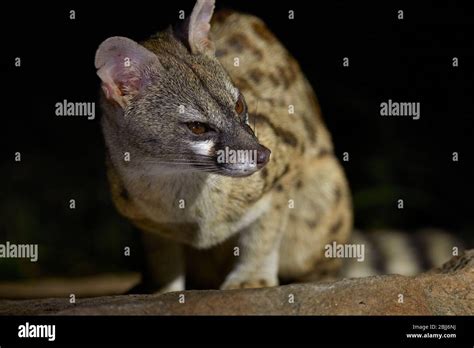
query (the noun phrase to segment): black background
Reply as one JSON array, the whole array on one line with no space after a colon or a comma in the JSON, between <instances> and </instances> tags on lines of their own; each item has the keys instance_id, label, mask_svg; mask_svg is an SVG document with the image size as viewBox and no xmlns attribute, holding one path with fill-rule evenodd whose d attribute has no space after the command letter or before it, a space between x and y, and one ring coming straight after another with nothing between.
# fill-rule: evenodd
<instances>
[{"instance_id":1,"label":"black background","mask_svg":"<svg viewBox=\"0 0 474 348\"><path fill-rule=\"evenodd\" d=\"M472 328L473 317L452 317L440 316L436 317L418 316L414 317L396 316L250 316L243 317L206 316L82 316L29 316L0 317L0 323L4 332L2 343L9 344L32 344L36 347L40 344L48 346L67 343L83 344L87 343L135 346L160 342L160 348L165 344L190 344L194 347L198 344L217 344L221 347L229 343L258 344L259 347L266 344L289 344L293 347L298 343L311 343L311 347L321 347L321 343L333 346L337 344L353 347L366 347L368 343L386 347L387 343L407 346L429 346L447 345L451 347L470 347L472 343ZM45 338L18 338L18 326L26 323L39 325L56 325L56 340L52 343ZM457 330L414 330L413 325L455 325ZM456 334L456 338L407 338L406 334Z\"/></svg>"},{"instance_id":2,"label":"black background","mask_svg":"<svg viewBox=\"0 0 474 348\"><path fill-rule=\"evenodd\" d=\"M262 18L298 61L317 93L326 123L332 134L338 156L347 150L351 161L343 163L354 195L356 228L394 228L412 230L423 227L442 227L463 238L469 238L474 226L472 219L473 175L472 165L473 107L473 14L463 3L448 1L443 3L419 2L412 4L385 1L381 4L341 1L311 3L303 0L287 2L217 0L217 8L232 8L251 13ZM192 11L193 1L69 3L26 5L18 2L2 9L1 22L3 36L1 62L3 88L1 152L0 239L20 243L40 243L41 262L21 264L13 260L1 260L0 279L51 274L81 274L135 268L134 259L123 257L123 246L137 246L131 226L116 213L110 199L105 174L103 141L99 125L98 106L94 122L82 117L55 117L53 105L64 100L82 102L97 101L99 83L93 63L96 48L106 37L120 35L139 41L177 21L179 10ZM380 103L389 100L421 103L421 119L380 117ZM14 68L14 57L22 57L22 68ZM396 201L401 198L405 200L405 209L397 210ZM350 68L342 67L342 57L350 57ZM22 162L14 162L15 151L22 152ZM76 198L77 209L70 210L67 203ZM452 67L452 57L459 57L459 68ZM459 152L459 162L451 161L453 151ZM295 20L288 20L288 10L295 10ZM69 20L70 9L76 10L76 20ZM397 19L399 9L404 10L404 20Z\"/></svg>"}]
</instances>

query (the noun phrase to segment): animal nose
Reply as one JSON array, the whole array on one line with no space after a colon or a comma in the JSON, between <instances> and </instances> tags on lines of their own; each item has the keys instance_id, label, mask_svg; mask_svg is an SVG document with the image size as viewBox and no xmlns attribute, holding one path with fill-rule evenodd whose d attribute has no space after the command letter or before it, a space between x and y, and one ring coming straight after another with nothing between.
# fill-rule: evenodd
<instances>
[{"instance_id":1,"label":"animal nose","mask_svg":"<svg viewBox=\"0 0 474 348\"><path fill-rule=\"evenodd\" d=\"M258 167L262 167L269 161L271 152L269 149L262 145L259 145L259 147L257 155L257 163Z\"/></svg>"}]
</instances>

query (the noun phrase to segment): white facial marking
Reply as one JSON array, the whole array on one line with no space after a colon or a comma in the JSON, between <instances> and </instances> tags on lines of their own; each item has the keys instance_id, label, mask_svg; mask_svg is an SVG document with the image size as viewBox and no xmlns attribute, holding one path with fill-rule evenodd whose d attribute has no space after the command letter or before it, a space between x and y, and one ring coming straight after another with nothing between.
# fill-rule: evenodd
<instances>
[{"instance_id":1,"label":"white facial marking","mask_svg":"<svg viewBox=\"0 0 474 348\"><path fill-rule=\"evenodd\" d=\"M226 85L227 89L231 92L235 100L236 99L237 99L239 95L239 93L238 89L233 86L230 82L226 81Z\"/></svg>"},{"instance_id":2,"label":"white facial marking","mask_svg":"<svg viewBox=\"0 0 474 348\"><path fill-rule=\"evenodd\" d=\"M214 142L211 140L207 140L205 141L198 141L191 143L191 147L196 154L200 155L204 155L206 156L211 155L213 147L214 147Z\"/></svg>"}]
</instances>

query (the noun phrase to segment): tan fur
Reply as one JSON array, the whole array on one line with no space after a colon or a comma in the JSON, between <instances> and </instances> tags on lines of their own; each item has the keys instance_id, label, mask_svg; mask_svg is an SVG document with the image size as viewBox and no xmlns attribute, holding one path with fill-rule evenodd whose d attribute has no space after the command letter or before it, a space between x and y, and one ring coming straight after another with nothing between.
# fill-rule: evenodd
<instances>
[{"instance_id":1,"label":"tan fur","mask_svg":"<svg viewBox=\"0 0 474 348\"><path fill-rule=\"evenodd\" d=\"M314 279L336 270L340 264L325 259L323 249L325 244L335 241L342 243L348 239L352 226L352 217L349 188L342 170L334 154L330 136L323 122L313 90L302 73L298 64L260 20L254 16L230 12L216 13L211 26L211 38L214 43L217 57L245 98L249 107L250 125L254 126L259 142L272 151L270 162L261 170L248 177L238 178L198 172L175 175L133 174L133 169L124 169L109 161L109 177L114 200L119 211L140 228L179 252L167 256L167 262L160 261L160 247L148 250L151 262L155 262L157 278L155 284L163 288L172 280L186 273L188 285L195 287L221 287L225 289L278 285L278 278L288 281ZM158 42L152 39L143 45L153 52L160 49ZM178 209L180 198L186 202L186 209ZM240 61L240 66L233 66L236 56ZM294 105L294 114L289 113L289 105ZM235 247L239 248L239 256L234 256Z\"/></svg>"}]
</instances>

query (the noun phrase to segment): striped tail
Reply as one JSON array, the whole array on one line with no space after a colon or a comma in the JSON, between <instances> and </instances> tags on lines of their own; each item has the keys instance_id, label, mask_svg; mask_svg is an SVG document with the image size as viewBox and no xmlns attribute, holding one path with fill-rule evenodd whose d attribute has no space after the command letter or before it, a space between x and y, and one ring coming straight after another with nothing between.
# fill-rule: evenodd
<instances>
[{"instance_id":1,"label":"striped tail","mask_svg":"<svg viewBox=\"0 0 474 348\"><path fill-rule=\"evenodd\" d=\"M354 231L351 243L364 245L365 255L364 259L361 263L354 258L346 259L342 271L342 276L354 278L385 274L397 274L409 276L423 272L435 267L439 267L454 256L461 253L465 248L462 242L445 231L437 229L421 229L412 233L393 230L376 230L369 232Z\"/></svg>"}]
</instances>

